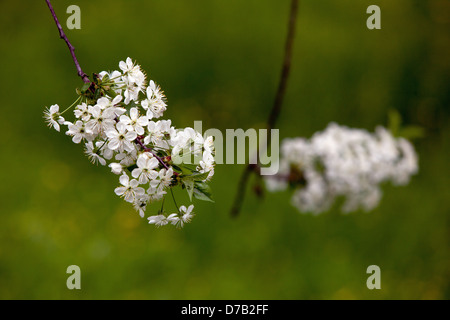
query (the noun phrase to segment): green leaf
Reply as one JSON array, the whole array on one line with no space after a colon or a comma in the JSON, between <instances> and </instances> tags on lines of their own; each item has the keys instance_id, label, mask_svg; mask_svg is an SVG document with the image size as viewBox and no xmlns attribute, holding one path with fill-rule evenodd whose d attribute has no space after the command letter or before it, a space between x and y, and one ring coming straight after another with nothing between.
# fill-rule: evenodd
<instances>
[{"instance_id":1,"label":"green leaf","mask_svg":"<svg viewBox=\"0 0 450 320\"><path fill-rule=\"evenodd\" d=\"M208 177L209 173L209 172L202 173L198 172L194 172L194 173L187 175L183 175L182 178L184 180L201 181L205 180Z\"/></svg>"},{"instance_id":2,"label":"green leaf","mask_svg":"<svg viewBox=\"0 0 450 320\"><path fill-rule=\"evenodd\" d=\"M198 199L203 201L216 202L212 199L211 190L208 184L201 182L195 182L194 192L194 196L197 200Z\"/></svg>"},{"instance_id":3,"label":"green leaf","mask_svg":"<svg viewBox=\"0 0 450 320\"><path fill-rule=\"evenodd\" d=\"M103 82L107 83L110 79L108 74L105 74L102 79L102 83Z\"/></svg>"},{"instance_id":4,"label":"green leaf","mask_svg":"<svg viewBox=\"0 0 450 320\"><path fill-rule=\"evenodd\" d=\"M209 185L207 183L203 182L195 182L195 187L199 189L202 189L203 191L209 193L207 194L211 194L211 189Z\"/></svg>"},{"instance_id":5,"label":"green leaf","mask_svg":"<svg viewBox=\"0 0 450 320\"><path fill-rule=\"evenodd\" d=\"M183 166L181 168L180 166L181 173L183 174L183 178L185 176L188 176L192 174L192 171L188 169Z\"/></svg>"},{"instance_id":6,"label":"green leaf","mask_svg":"<svg viewBox=\"0 0 450 320\"><path fill-rule=\"evenodd\" d=\"M398 136L402 120L401 117L400 113L396 110L394 109L390 109L388 113L388 128L392 134L394 136Z\"/></svg>"},{"instance_id":7,"label":"green leaf","mask_svg":"<svg viewBox=\"0 0 450 320\"><path fill-rule=\"evenodd\" d=\"M182 173L183 172L181 168L173 164L172 163L172 167L174 170L175 171L179 173Z\"/></svg>"},{"instance_id":8,"label":"green leaf","mask_svg":"<svg viewBox=\"0 0 450 320\"><path fill-rule=\"evenodd\" d=\"M111 97L111 98L115 98L117 95L117 93L112 89L110 89L106 91L107 95Z\"/></svg>"},{"instance_id":9,"label":"green leaf","mask_svg":"<svg viewBox=\"0 0 450 320\"><path fill-rule=\"evenodd\" d=\"M192 197L194 193L194 181L187 180L189 181L183 181L184 185L185 186L189 196L191 203L192 201Z\"/></svg>"},{"instance_id":10,"label":"green leaf","mask_svg":"<svg viewBox=\"0 0 450 320\"><path fill-rule=\"evenodd\" d=\"M423 128L419 126L409 126L401 129L399 133L399 136L409 140L411 140L419 138L423 138L425 134L424 128Z\"/></svg>"},{"instance_id":11,"label":"green leaf","mask_svg":"<svg viewBox=\"0 0 450 320\"><path fill-rule=\"evenodd\" d=\"M85 93L89 88L90 87L90 83L84 83L80 90L82 92L80 93Z\"/></svg>"},{"instance_id":12,"label":"green leaf","mask_svg":"<svg viewBox=\"0 0 450 320\"><path fill-rule=\"evenodd\" d=\"M196 165L181 163L179 165L183 173L187 175L190 174L197 171L196 170L197 166Z\"/></svg>"}]
</instances>

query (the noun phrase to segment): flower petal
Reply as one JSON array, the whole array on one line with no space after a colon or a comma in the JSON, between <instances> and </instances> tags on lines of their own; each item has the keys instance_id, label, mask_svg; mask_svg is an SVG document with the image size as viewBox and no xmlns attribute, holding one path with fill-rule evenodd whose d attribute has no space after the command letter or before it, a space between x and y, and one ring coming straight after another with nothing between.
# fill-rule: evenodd
<instances>
[{"instance_id":1,"label":"flower petal","mask_svg":"<svg viewBox=\"0 0 450 320\"><path fill-rule=\"evenodd\" d=\"M126 187L130 186L129 185L129 176L126 174L124 174L120 176L119 180L122 185Z\"/></svg>"},{"instance_id":2,"label":"flower petal","mask_svg":"<svg viewBox=\"0 0 450 320\"><path fill-rule=\"evenodd\" d=\"M108 148L112 150L114 150L118 149L118 148L120 144L119 140L117 139L112 139L108 144Z\"/></svg>"},{"instance_id":3,"label":"flower petal","mask_svg":"<svg viewBox=\"0 0 450 320\"><path fill-rule=\"evenodd\" d=\"M116 195L120 196L124 194L126 190L126 188L124 187L119 187L115 189L115 191Z\"/></svg>"},{"instance_id":4,"label":"flower petal","mask_svg":"<svg viewBox=\"0 0 450 320\"><path fill-rule=\"evenodd\" d=\"M132 171L132 176L135 178L137 178L141 175L142 171L140 168L137 168Z\"/></svg>"},{"instance_id":5,"label":"flower petal","mask_svg":"<svg viewBox=\"0 0 450 320\"><path fill-rule=\"evenodd\" d=\"M138 115L138 111L137 108L131 108L130 111L130 118L134 120L137 119L139 114Z\"/></svg>"},{"instance_id":6,"label":"flower petal","mask_svg":"<svg viewBox=\"0 0 450 320\"><path fill-rule=\"evenodd\" d=\"M134 141L137 137L137 136L136 132L130 131L126 133L125 136L126 140L130 141Z\"/></svg>"},{"instance_id":7,"label":"flower petal","mask_svg":"<svg viewBox=\"0 0 450 320\"><path fill-rule=\"evenodd\" d=\"M137 180L133 179L129 182L129 184L133 189L137 187L139 184Z\"/></svg>"}]
</instances>

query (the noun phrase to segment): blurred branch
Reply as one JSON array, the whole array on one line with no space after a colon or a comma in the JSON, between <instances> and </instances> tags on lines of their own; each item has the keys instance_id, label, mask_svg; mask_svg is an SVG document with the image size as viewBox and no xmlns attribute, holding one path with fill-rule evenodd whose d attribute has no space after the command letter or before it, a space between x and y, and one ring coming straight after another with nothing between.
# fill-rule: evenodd
<instances>
[{"instance_id":1,"label":"blurred branch","mask_svg":"<svg viewBox=\"0 0 450 320\"><path fill-rule=\"evenodd\" d=\"M281 74L279 83L273 106L267 122L268 135L266 148L269 148L271 141L271 137L270 130L274 129L277 120L281 111L286 90L291 67L292 53L295 35L298 8L299 4L299 0L292 0L290 8L288 27L288 31L285 46L285 51ZM240 212L245 195L247 184L252 172L258 175L260 174L259 165L248 164L245 168L241 176L231 213L232 216L237 216ZM257 158L259 153L259 148L257 148L255 157Z\"/></svg>"},{"instance_id":2,"label":"blurred branch","mask_svg":"<svg viewBox=\"0 0 450 320\"><path fill-rule=\"evenodd\" d=\"M290 72L291 64L292 53L294 41L298 7L298 0L292 0L291 5L290 11L290 15L288 27L288 32L285 47L285 52L281 75L279 84L273 107L270 114L267 124L268 130L273 129L278 118L281 110L287 86L289 76ZM269 133L269 140L271 135ZM267 143L270 145L270 142Z\"/></svg>"},{"instance_id":3,"label":"blurred branch","mask_svg":"<svg viewBox=\"0 0 450 320\"><path fill-rule=\"evenodd\" d=\"M46 2L49 8L59 31L60 37L62 39L65 41L70 51L71 55L76 67L78 72L78 76L80 76L85 83L90 83L89 77L83 72L77 59L75 53L75 49L73 45L71 44L63 30L61 24L60 24L55 12L50 2L50 0L46 0Z\"/></svg>"}]
</instances>

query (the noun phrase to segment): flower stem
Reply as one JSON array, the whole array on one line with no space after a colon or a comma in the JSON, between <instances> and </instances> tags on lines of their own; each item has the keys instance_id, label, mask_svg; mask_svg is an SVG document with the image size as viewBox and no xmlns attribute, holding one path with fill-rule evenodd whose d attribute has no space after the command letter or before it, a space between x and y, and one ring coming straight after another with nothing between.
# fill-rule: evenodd
<instances>
[{"instance_id":1,"label":"flower stem","mask_svg":"<svg viewBox=\"0 0 450 320\"><path fill-rule=\"evenodd\" d=\"M79 97L78 97L72 105L67 108L62 112L61 111L61 115L65 113L67 111L71 109L74 105L79 104L77 103L81 100L81 96Z\"/></svg>"},{"instance_id":2,"label":"flower stem","mask_svg":"<svg viewBox=\"0 0 450 320\"><path fill-rule=\"evenodd\" d=\"M107 143L109 140L110 139L106 139L104 143L100 146L96 153L99 154L99 153L102 149Z\"/></svg>"},{"instance_id":3,"label":"flower stem","mask_svg":"<svg viewBox=\"0 0 450 320\"><path fill-rule=\"evenodd\" d=\"M176 207L178 211L178 213L181 213L179 208L177 204L173 193L173 189L171 187L170 191L172 196L172 198Z\"/></svg>"},{"instance_id":4,"label":"flower stem","mask_svg":"<svg viewBox=\"0 0 450 320\"><path fill-rule=\"evenodd\" d=\"M164 204L166 196L164 196L162 201L161 210L160 208L160 213L163 214L164 210Z\"/></svg>"}]
</instances>

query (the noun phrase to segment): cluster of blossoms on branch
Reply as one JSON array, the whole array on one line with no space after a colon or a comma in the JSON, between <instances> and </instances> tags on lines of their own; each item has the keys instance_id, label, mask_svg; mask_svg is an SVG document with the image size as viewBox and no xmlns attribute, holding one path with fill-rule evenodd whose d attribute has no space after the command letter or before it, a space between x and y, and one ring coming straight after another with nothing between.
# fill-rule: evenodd
<instances>
[{"instance_id":1,"label":"cluster of blossoms on branch","mask_svg":"<svg viewBox=\"0 0 450 320\"><path fill-rule=\"evenodd\" d=\"M132 204L142 218L149 203L162 200L162 206L157 215L148 217L149 223L159 226L171 224L181 227L192 219L194 205L177 207L172 188L178 186L186 189L191 202L193 197L201 200L212 201L208 183L214 174L214 147L212 137L204 138L200 133L191 128L177 129L171 124L171 120L160 120L167 108L165 95L159 86L152 80L148 82L145 74L137 64L128 58L118 64L121 71L101 72L93 76L93 81L84 85L81 89L77 89L78 99L68 108L60 113L58 105L53 105L44 112L44 116L49 126L60 132L61 126L67 126L66 134L72 137L72 141L77 144L84 143L85 152L93 164L108 165L113 173L119 175L120 186L115 189L115 193L126 201ZM164 200L169 191L172 196L177 212L168 214L164 209ZM66 121L62 115L73 108L75 118L74 122Z\"/></svg>"},{"instance_id":2,"label":"cluster of blossoms on branch","mask_svg":"<svg viewBox=\"0 0 450 320\"><path fill-rule=\"evenodd\" d=\"M329 209L338 197L346 198L341 211L349 212L361 209L368 211L378 206L382 193L379 184L390 180L394 185L404 185L408 183L411 175L418 172L418 162L416 153L411 143L406 139L394 136L384 127L377 127L375 133L371 133L365 130L349 128L332 123L323 131L315 134L311 139L295 138L283 140L281 147L280 168L278 174L271 176L266 176L266 185L269 191L279 191L292 187L294 191L291 202L301 212L321 213Z\"/></svg>"}]
</instances>

